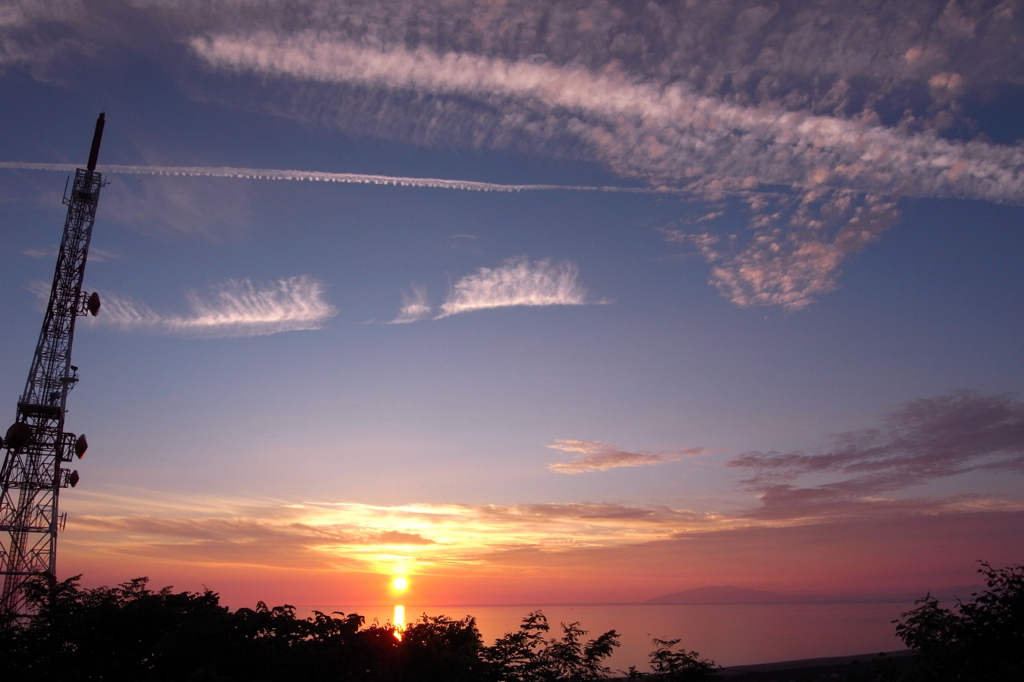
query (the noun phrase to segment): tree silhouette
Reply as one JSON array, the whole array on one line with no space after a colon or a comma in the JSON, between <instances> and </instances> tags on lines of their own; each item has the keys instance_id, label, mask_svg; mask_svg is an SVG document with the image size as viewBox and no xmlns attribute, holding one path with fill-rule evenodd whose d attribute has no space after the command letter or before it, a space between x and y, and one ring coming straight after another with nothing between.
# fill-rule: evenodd
<instances>
[{"instance_id":1,"label":"tree silhouette","mask_svg":"<svg viewBox=\"0 0 1024 682\"><path fill-rule=\"evenodd\" d=\"M37 614L26 622L0 622L0 658L5 682L25 682L43 679L54 682L102 681L107 682L282 682L308 678L326 682L578 682L606 677L610 671L603 664L619 641L614 629L586 642L578 623L562 624L562 638L547 638L548 622L540 611L527 615L518 631L498 639L493 647L485 647L473 617L424 616L400 631L391 624L365 626L362 615L317 612L301 619L292 605L269 607L263 602L233 612L221 605L216 592L175 592L169 587L151 591L146 578L137 578L112 588L81 589L78 576L51 586L43 579L28 582L28 597Z\"/></svg>"},{"instance_id":2,"label":"tree silhouette","mask_svg":"<svg viewBox=\"0 0 1024 682\"><path fill-rule=\"evenodd\" d=\"M649 656L649 661L654 677L667 682L697 682L710 679L719 669L714 662L708 659L701 659L699 653L695 651L688 651L682 648L676 651L672 650L681 640L663 640L654 638L651 642L655 645L655 649Z\"/></svg>"},{"instance_id":3,"label":"tree silhouette","mask_svg":"<svg viewBox=\"0 0 1024 682\"><path fill-rule=\"evenodd\" d=\"M619 645L617 632L612 630L584 643L582 639L588 632L579 627L579 623L561 624L563 634L561 639L548 638L544 635L551 629L541 610L527 614L517 632L508 633L482 652L483 658L491 667L490 673L495 682L579 682L607 677L610 671L603 663Z\"/></svg>"},{"instance_id":4,"label":"tree silhouette","mask_svg":"<svg viewBox=\"0 0 1024 682\"><path fill-rule=\"evenodd\" d=\"M486 666L480 657L482 647L482 638L476 626L475 619L470 616L457 620L442 616L431 617L424 614L420 619L409 625L403 630L400 643L398 647L399 665L404 670L413 671L414 678L423 682L469 682L483 678Z\"/></svg>"},{"instance_id":5,"label":"tree silhouette","mask_svg":"<svg viewBox=\"0 0 1024 682\"><path fill-rule=\"evenodd\" d=\"M916 602L917 608L902 614L902 620L895 621L897 634L916 654L916 664L909 674L911 679L941 682L950 681L976 681L1024 679L1024 565L997 569L982 561L980 571L985 577L988 590L973 594L970 602L958 602L954 611L942 608L937 600L929 594Z\"/></svg>"}]
</instances>

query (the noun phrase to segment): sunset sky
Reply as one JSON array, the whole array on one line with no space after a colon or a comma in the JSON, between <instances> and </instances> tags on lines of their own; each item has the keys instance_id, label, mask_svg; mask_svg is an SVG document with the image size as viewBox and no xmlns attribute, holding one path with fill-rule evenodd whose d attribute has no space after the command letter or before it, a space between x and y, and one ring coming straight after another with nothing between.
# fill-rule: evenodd
<instances>
[{"instance_id":1,"label":"sunset sky","mask_svg":"<svg viewBox=\"0 0 1024 682\"><path fill-rule=\"evenodd\" d=\"M976 583L976 562L1024 563L1024 365L1024 2L663 2L216 0L9 0L0 7L0 354L0 395L13 420L40 326L65 213L61 199L69 169L84 167L96 115L105 111L107 124L99 161L105 179L84 285L104 301L99 317L79 322L73 357L83 379L69 398L68 428L90 439L79 486L60 495L69 522L57 545L60 578L83 572L85 585L111 584L141 575L184 589L215 588L228 603L385 604L395 577L407 577L409 604L508 604L640 601L687 588L725 584L799 594L893 595Z\"/></svg>"}]
</instances>

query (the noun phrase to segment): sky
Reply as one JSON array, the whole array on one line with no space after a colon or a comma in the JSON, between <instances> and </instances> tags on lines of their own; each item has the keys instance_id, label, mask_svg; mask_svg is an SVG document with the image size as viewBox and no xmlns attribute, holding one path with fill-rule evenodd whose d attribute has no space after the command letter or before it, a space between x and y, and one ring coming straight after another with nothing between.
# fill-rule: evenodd
<instances>
[{"instance_id":1,"label":"sky","mask_svg":"<svg viewBox=\"0 0 1024 682\"><path fill-rule=\"evenodd\" d=\"M977 560L1018 565L1024 555L1024 300L1024 115L1024 2L736 2L191 0L7 0L0 8L0 264L2 292L0 387L13 419L40 325L65 212L61 199L68 173L84 165L97 113L107 115L98 169L105 177L84 285L103 299L99 316L78 322L73 358L82 379L69 398L68 428L90 439L78 486L60 494L68 524L58 543L59 578L80 574L85 585L113 584L142 575L180 589L214 588L228 603L387 604L395 576L409 579L405 602L424 604L525 604L642 601L682 589L728 584L793 594L904 595L977 583Z\"/></svg>"}]
</instances>

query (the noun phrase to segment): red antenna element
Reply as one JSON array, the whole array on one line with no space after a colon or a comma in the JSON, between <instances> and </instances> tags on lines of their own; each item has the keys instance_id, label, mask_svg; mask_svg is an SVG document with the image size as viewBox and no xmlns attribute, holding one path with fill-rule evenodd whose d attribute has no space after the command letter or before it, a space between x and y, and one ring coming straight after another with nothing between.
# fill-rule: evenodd
<instances>
[{"instance_id":1,"label":"red antenna element","mask_svg":"<svg viewBox=\"0 0 1024 682\"><path fill-rule=\"evenodd\" d=\"M3 443L6 452L0 474L0 620L32 615L23 587L32 577L45 577L53 587L56 580L56 539L65 522L58 510L59 489L78 484L79 474L60 465L83 455L88 447L86 439L64 431L67 395L78 381L77 367L70 363L76 317L100 312L99 296L94 293L83 304L82 282L103 176L95 171L105 118L102 112L97 120L87 168L76 170L71 196L64 199L68 210L47 309L24 391L18 403L15 423L7 430Z\"/></svg>"}]
</instances>

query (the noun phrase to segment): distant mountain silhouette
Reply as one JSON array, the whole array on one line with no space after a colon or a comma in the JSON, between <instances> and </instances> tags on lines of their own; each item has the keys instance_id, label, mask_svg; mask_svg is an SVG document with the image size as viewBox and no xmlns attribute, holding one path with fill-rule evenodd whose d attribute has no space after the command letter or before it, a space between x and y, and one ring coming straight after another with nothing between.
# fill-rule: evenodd
<instances>
[{"instance_id":1,"label":"distant mountain silhouette","mask_svg":"<svg viewBox=\"0 0 1024 682\"><path fill-rule=\"evenodd\" d=\"M840 603L905 603L910 604L924 596L926 592L902 595L792 595L727 585L700 587L664 595L648 600L646 604L677 605L731 605L772 604L817 604ZM968 601L972 592L982 591L984 586L978 586L958 586L940 590L934 590L930 593L942 602L951 601L957 597Z\"/></svg>"}]
</instances>

